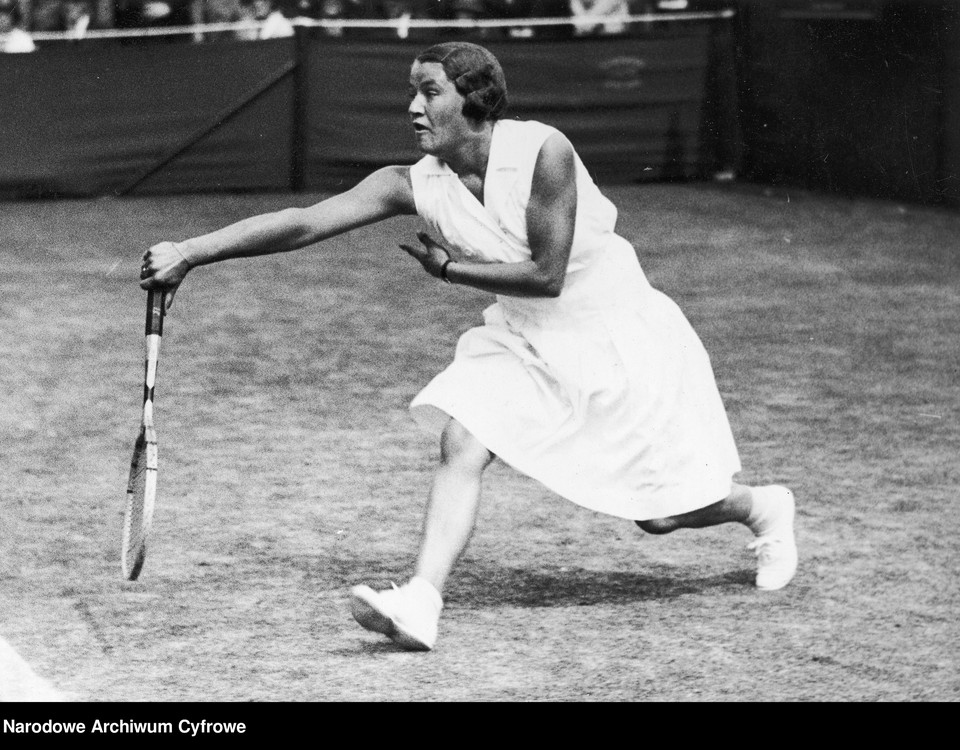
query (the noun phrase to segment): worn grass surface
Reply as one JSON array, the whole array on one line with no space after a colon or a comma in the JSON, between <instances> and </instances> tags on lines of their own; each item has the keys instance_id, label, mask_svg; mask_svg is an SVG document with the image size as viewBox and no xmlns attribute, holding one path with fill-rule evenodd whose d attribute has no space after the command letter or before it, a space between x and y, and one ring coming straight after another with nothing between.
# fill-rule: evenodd
<instances>
[{"instance_id":1,"label":"worn grass surface","mask_svg":"<svg viewBox=\"0 0 960 750\"><path fill-rule=\"evenodd\" d=\"M801 568L793 584L779 593L757 592L746 530L731 526L659 537L565 502L499 464L489 470L479 528L451 583L438 649L429 654L407 654L355 626L346 607L349 586L405 579L411 566L436 447L406 416L408 400L448 361L459 333L477 323L487 295L437 284L395 246L418 226L413 221L393 221L296 254L200 268L186 281L166 322L156 396L162 475L153 541L141 580L125 584L118 569L120 514L141 396L144 298L136 283L139 254L152 242L200 233L241 217L320 196L208 196L2 204L0 269L0 633L45 678L79 701L956 701L960 696L958 555L960 462L960 215L954 212L736 186L674 185L609 189L651 281L678 301L709 348L741 452L744 482L785 482L797 491Z\"/></svg>"}]
</instances>

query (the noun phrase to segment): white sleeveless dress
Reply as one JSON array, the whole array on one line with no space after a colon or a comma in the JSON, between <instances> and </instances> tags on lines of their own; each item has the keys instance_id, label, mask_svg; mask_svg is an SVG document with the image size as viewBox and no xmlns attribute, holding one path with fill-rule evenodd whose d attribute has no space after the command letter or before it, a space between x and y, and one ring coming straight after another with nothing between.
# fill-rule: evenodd
<instances>
[{"instance_id":1,"label":"white sleeveless dress","mask_svg":"<svg viewBox=\"0 0 960 750\"><path fill-rule=\"evenodd\" d=\"M484 324L462 334L452 362L411 401L411 415L422 426L438 435L452 416L498 458L563 497L595 511L634 520L660 518L699 509L726 497L741 464L707 353L677 304L648 284L631 243L614 233L617 209L602 195L577 157L578 202L574 240L563 291L558 298L524 298L501 295L483 314ZM540 146L556 130L539 122L504 121L495 124L481 204L444 162L427 155L410 169L418 212L459 261L514 262L530 259L525 214Z\"/></svg>"}]
</instances>

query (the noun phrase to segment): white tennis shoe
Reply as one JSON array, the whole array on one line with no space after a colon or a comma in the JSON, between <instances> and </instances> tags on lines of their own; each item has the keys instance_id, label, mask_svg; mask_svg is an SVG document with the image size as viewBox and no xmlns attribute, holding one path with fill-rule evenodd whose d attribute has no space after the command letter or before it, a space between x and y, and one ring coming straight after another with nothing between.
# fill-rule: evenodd
<instances>
[{"instance_id":1,"label":"white tennis shoe","mask_svg":"<svg viewBox=\"0 0 960 750\"><path fill-rule=\"evenodd\" d=\"M415 578L400 588L391 583L392 589L379 592L365 585L355 586L351 591L351 609L354 619L365 629L383 634L405 649L425 651L433 648L437 638L439 617L442 606L442 599L434 587L425 580Z\"/></svg>"},{"instance_id":2,"label":"white tennis shoe","mask_svg":"<svg viewBox=\"0 0 960 750\"><path fill-rule=\"evenodd\" d=\"M795 575L798 565L798 552L794 532L795 503L792 491L783 486L770 486L757 491L765 493L764 501L770 503L775 514L766 532L756 538L748 547L756 554L758 562L756 585L759 589L768 591L779 590L788 584Z\"/></svg>"}]
</instances>

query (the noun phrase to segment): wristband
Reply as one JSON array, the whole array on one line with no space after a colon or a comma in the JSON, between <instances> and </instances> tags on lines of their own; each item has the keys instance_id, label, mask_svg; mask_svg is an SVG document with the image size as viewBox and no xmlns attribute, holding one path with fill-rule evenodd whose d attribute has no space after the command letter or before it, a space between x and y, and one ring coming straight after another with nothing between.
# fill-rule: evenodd
<instances>
[{"instance_id":1,"label":"wristband","mask_svg":"<svg viewBox=\"0 0 960 750\"><path fill-rule=\"evenodd\" d=\"M445 283L450 284L452 283L447 274L447 269L448 265L452 262L452 258L448 258L441 266L439 276Z\"/></svg>"}]
</instances>

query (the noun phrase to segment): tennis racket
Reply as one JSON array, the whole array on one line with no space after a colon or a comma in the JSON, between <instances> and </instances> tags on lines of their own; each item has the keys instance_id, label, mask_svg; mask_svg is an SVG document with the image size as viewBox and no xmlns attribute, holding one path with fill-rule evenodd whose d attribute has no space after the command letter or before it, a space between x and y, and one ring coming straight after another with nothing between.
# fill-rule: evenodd
<instances>
[{"instance_id":1,"label":"tennis racket","mask_svg":"<svg viewBox=\"0 0 960 750\"><path fill-rule=\"evenodd\" d=\"M158 358L163 322L166 293L148 290L146 316L146 349L142 417L139 433L135 443L127 487L122 539L121 562L124 577L128 580L137 580L145 561L148 538L152 521L156 494L158 467L158 449L153 417L153 409Z\"/></svg>"}]
</instances>

